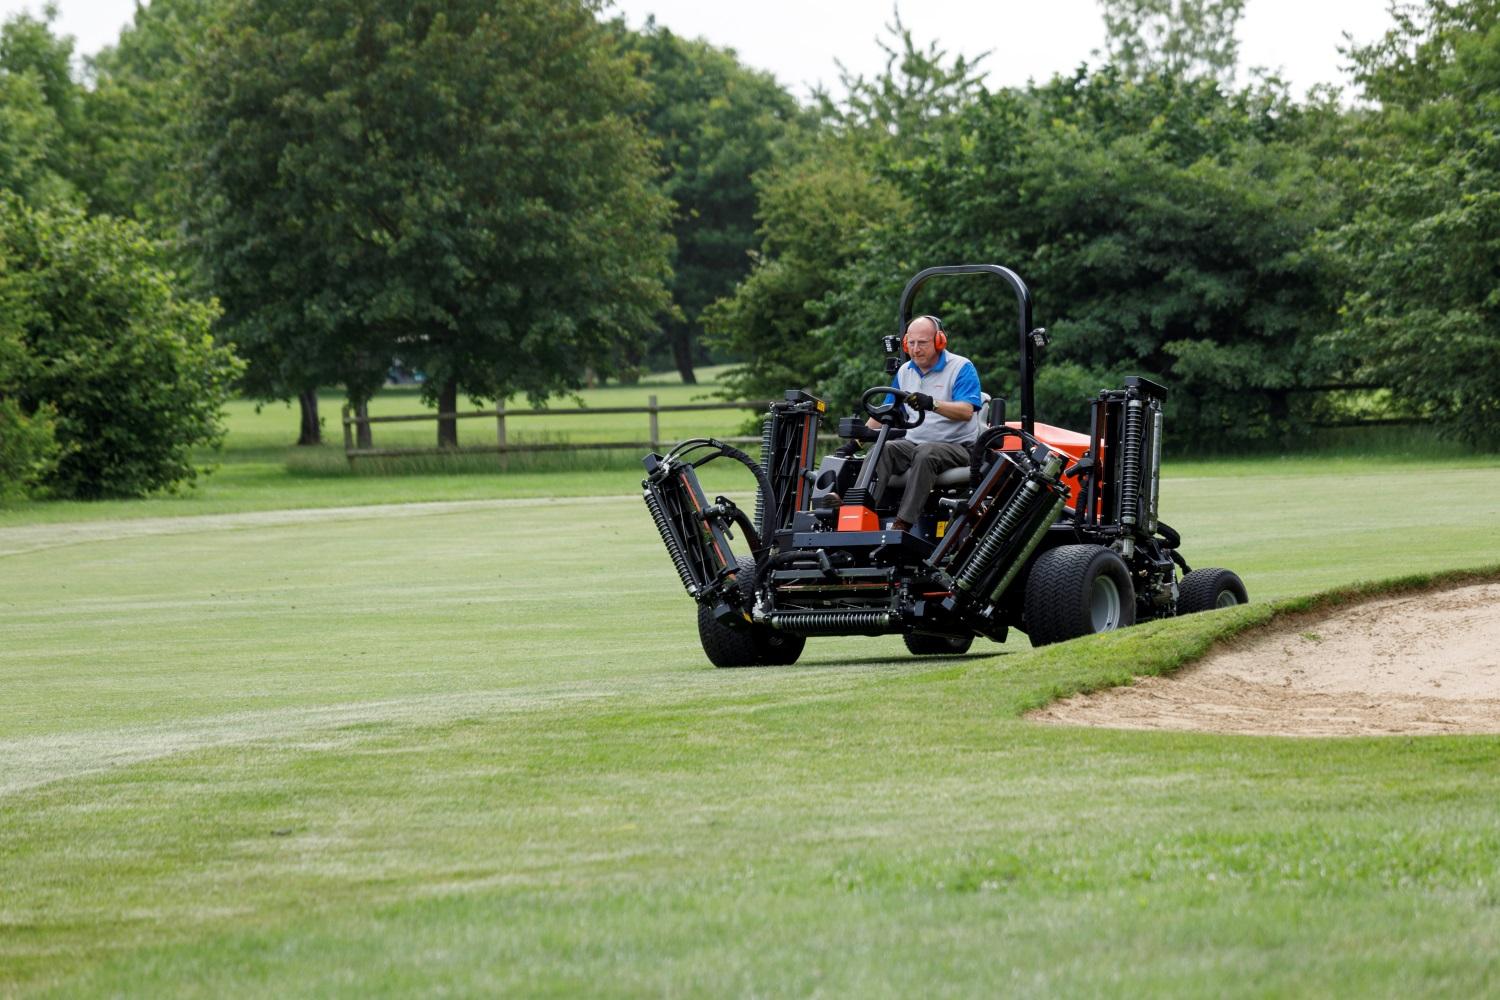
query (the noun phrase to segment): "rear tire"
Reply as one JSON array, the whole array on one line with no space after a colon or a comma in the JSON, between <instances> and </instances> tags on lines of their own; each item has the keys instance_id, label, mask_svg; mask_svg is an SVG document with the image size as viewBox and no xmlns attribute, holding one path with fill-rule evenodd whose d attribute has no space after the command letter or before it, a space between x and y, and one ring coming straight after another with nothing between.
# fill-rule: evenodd
<instances>
[{"instance_id":1,"label":"rear tire","mask_svg":"<svg viewBox=\"0 0 1500 1000\"><path fill-rule=\"evenodd\" d=\"M911 653L918 656L945 655L959 655L968 651L973 641L973 636L946 636L923 634L905 634L903 638L906 646Z\"/></svg>"},{"instance_id":2,"label":"rear tire","mask_svg":"<svg viewBox=\"0 0 1500 1000\"><path fill-rule=\"evenodd\" d=\"M755 626L753 632L760 663L772 666L784 666L796 663L806 645L806 637L782 632L763 626Z\"/></svg>"},{"instance_id":3,"label":"rear tire","mask_svg":"<svg viewBox=\"0 0 1500 1000\"><path fill-rule=\"evenodd\" d=\"M728 626L717 620L709 607L699 604L698 609L698 626L700 641L707 656L716 667L725 668L770 665L775 666L790 665L796 662L805 647L806 638L773 630L766 626L746 623L742 626ZM747 607L754 602L753 587L755 568L754 560L743 556L738 559L738 580Z\"/></svg>"},{"instance_id":4,"label":"rear tire","mask_svg":"<svg viewBox=\"0 0 1500 1000\"><path fill-rule=\"evenodd\" d=\"M1135 596L1128 568L1118 554L1104 546L1088 544L1057 546L1044 552L1036 560L1028 576L1024 598L1024 625L1033 646L1041 646L1129 626L1135 624Z\"/></svg>"},{"instance_id":5,"label":"rear tire","mask_svg":"<svg viewBox=\"0 0 1500 1000\"><path fill-rule=\"evenodd\" d=\"M1206 568L1193 571L1185 575L1179 584L1177 611L1178 615L1195 613L1248 603L1247 591L1241 579L1234 572L1220 568Z\"/></svg>"}]
</instances>

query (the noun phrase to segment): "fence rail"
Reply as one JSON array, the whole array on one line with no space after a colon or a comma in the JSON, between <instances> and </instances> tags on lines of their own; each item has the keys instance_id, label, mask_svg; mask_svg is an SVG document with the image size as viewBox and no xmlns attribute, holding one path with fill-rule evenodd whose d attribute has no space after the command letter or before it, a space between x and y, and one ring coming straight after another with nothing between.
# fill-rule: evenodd
<instances>
[{"instance_id":1,"label":"fence rail","mask_svg":"<svg viewBox=\"0 0 1500 1000\"><path fill-rule=\"evenodd\" d=\"M725 410L764 411L771 404L764 400L748 400L714 403L659 405L653 394L645 407L581 407L534 409L508 409L502 404L492 409L383 416L358 416L346 404L341 411L346 458L351 463L360 458L403 457L426 455L495 454L503 457L517 453L631 449L659 451L662 445L658 415L664 413ZM613 415L644 414L648 416L646 440L512 444L507 442L507 420L517 418L543 419L551 416ZM478 418L496 420L496 444L438 447L361 448L356 446L357 427L383 423L432 422L446 419L462 420ZM718 440L736 444L759 443L759 436L723 436Z\"/></svg>"}]
</instances>

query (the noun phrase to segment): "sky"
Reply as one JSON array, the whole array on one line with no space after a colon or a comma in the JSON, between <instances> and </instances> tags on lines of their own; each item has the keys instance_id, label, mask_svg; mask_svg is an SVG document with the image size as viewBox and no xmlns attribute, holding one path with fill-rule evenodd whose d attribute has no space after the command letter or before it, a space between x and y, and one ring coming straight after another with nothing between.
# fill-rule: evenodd
<instances>
[{"instance_id":1,"label":"sky","mask_svg":"<svg viewBox=\"0 0 1500 1000\"><path fill-rule=\"evenodd\" d=\"M858 75L876 76L884 67L878 44L894 7L886 0L618 0L612 9L638 28L650 14L673 32L735 49L744 63L770 72L801 98L820 82L836 93L839 76L836 60ZM990 51L984 63L990 87L1016 85L1072 70L1103 45L1103 23L1094 0L908 0L901 17L921 45L934 41L951 54L974 56ZM1247 0L1238 32L1242 68L1259 66L1280 72L1298 96L1317 83L1348 83L1338 51L1346 31L1359 43L1371 42L1391 25L1387 0ZM75 36L79 54L88 54L112 43L133 14L137 0L58 0L58 31ZM0 0L0 17L41 8L40 0Z\"/></svg>"}]
</instances>

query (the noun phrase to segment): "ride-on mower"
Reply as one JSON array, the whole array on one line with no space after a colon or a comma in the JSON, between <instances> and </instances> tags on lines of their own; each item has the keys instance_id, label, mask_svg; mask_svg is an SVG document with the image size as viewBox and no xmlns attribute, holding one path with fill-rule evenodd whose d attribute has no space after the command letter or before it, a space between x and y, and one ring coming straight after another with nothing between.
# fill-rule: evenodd
<instances>
[{"instance_id":1,"label":"ride-on mower","mask_svg":"<svg viewBox=\"0 0 1500 1000\"><path fill-rule=\"evenodd\" d=\"M934 276L990 274L1007 282L1018 302L1020 420L1006 422L1004 399L989 400L967 466L943 472L921 518L906 531L889 528L902 479L881 486L873 482L878 454L888 441L925 419L925 412L904 406L906 394L886 383L865 391L860 407L880 424L877 432L860 416L840 420L839 437L874 439L865 457L830 455L814 467L817 432L827 406L809 393L794 389L771 405L763 426L760 461L722 441L696 437L645 459L644 500L688 594L696 601L702 647L715 666L786 665L798 660L808 636L902 634L910 651L920 655L964 653L977 635L1004 642L1010 628L1022 630L1036 647L1160 618L1238 604L1248 599L1240 578L1226 569L1191 569L1179 551L1180 537L1157 518L1165 388L1145 378L1127 377L1122 388L1101 391L1093 401L1089 433L1080 434L1034 420L1034 361L1047 333L1033 327L1031 294L1018 274L997 264L930 267L911 278L900 299L896 336L883 337L888 382L900 365L899 345L917 292ZM708 500L694 470L720 457L738 460L754 474L758 489L753 518L724 496ZM730 546L736 529L749 551L740 555Z\"/></svg>"}]
</instances>

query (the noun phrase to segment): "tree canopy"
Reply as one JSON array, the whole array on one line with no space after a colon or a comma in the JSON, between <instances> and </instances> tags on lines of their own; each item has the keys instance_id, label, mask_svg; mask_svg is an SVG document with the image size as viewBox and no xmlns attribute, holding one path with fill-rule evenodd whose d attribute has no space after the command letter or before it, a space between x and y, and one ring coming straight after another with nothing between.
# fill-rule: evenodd
<instances>
[{"instance_id":1,"label":"tree canopy","mask_svg":"<svg viewBox=\"0 0 1500 1000\"><path fill-rule=\"evenodd\" d=\"M1429 0L1423 18L1412 11L1398 11L1397 26L1381 39L1352 53L1360 83L1384 109L1370 120L1362 167L1354 217L1326 240L1332 267L1345 289L1341 323L1332 341L1362 360L1362 377L1390 388L1396 398L1471 444L1493 449L1500 438L1500 387L1493 374L1500 369L1500 4L1492 0L1458 4Z\"/></svg>"},{"instance_id":2,"label":"tree canopy","mask_svg":"<svg viewBox=\"0 0 1500 1000\"><path fill-rule=\"evenodd\" d=\"M621 363L624 347L643 338L667 303L668 203L655 187L651 149L627 111L640 86L596 20L594 3L515 0L499 12L477 0L452 0L439 4L337 0L311 8L288 0L247 0L230 10L197 74L193 135L202 157L196 165L198 237L226 311L225 324L252 364L251 387L264 396L285 396L313 383L342 382L356 401L370 396L395 357L426 372L428 393L450 411L459 392L484 399L524 392L536 397L582 385L586 369L609 373Z\"/></svg>"},{"instance_id":3,"label":"tree canopy","mask_svg":"<svg viewBox=\"0 0 1500 1000\"><path fill-rule=\"evenodd\" d=\"M744 67L730 50L719 49L700 39L689 41L650 21L640 32L627 31L620 21L613 24L626 50L638 57L639 75L644 85L636 110L654 141L663 170L662 189L675 205L672 230L675 243L670 284L676 311L663 317L659 343L686 383L695 382L694 364L701 356L702 311L715 300L729 293L749 268L755 228L756 190L751 178L771 162L773 148L801 114L796 102L770 75Z\"/></svg>"},{"instance_id":4,"label":"tree canopy","mask_svg":"<svg viewBox=\"0 0 1500 1000\"><path fill-rule=\"evenodd\" d=\"M1348 52L1362 104L1324 88L1296 101L1273 76L1237 83L1239 0L1100 0L1107 39L1094 64L1020 87L989 88L983 63L917 41L897 16L880 42L886 68L800 106L774 79L706 41L604 19L603 0L338 0L309 7L284 0L153 0L82 75L50 7L0 23L0 191L31 242L10 235L11 260L31 259L60 232L93 248L92 266L127 266L165 283L179 333L194 334L220 301L216 351L232 342L249 363L239 387L260 399L300 398L305 442L315 440L317 387L337 385L362 406L398 364L426 375L425 397L450 412L459 398L544 400L594 379L671 362L687 381L704 359L733 361L724 392L759 397L802 384L844 406L880 372L876 338L889 330L899 288L924 265L999 260L1027 278L1053 340L1040 371L1039 399L1047 418L1076 423L1085 397L1128 372L1162 378L1172 390L1173 439L1208 448L1279 444L1351 409L1426 422L1481 447L1500 443L1500 392L1487 375L1500 363L1500 141L1500 0L1432 0L1392 6L1392 31ZM20 324L17 303L51 301L13 265L0 344L0 424L7 432L6 466L57 479L75 459L67 411L27 394L38 367L36 316ZM948 316L956 347L978 360L990 392L1013 393L1014 347L1004 289L936 284L919 308ZM97 311L89 328L137 336ZM124 350L106 337L90 350Z\"/></svg>"}]
</instances>

